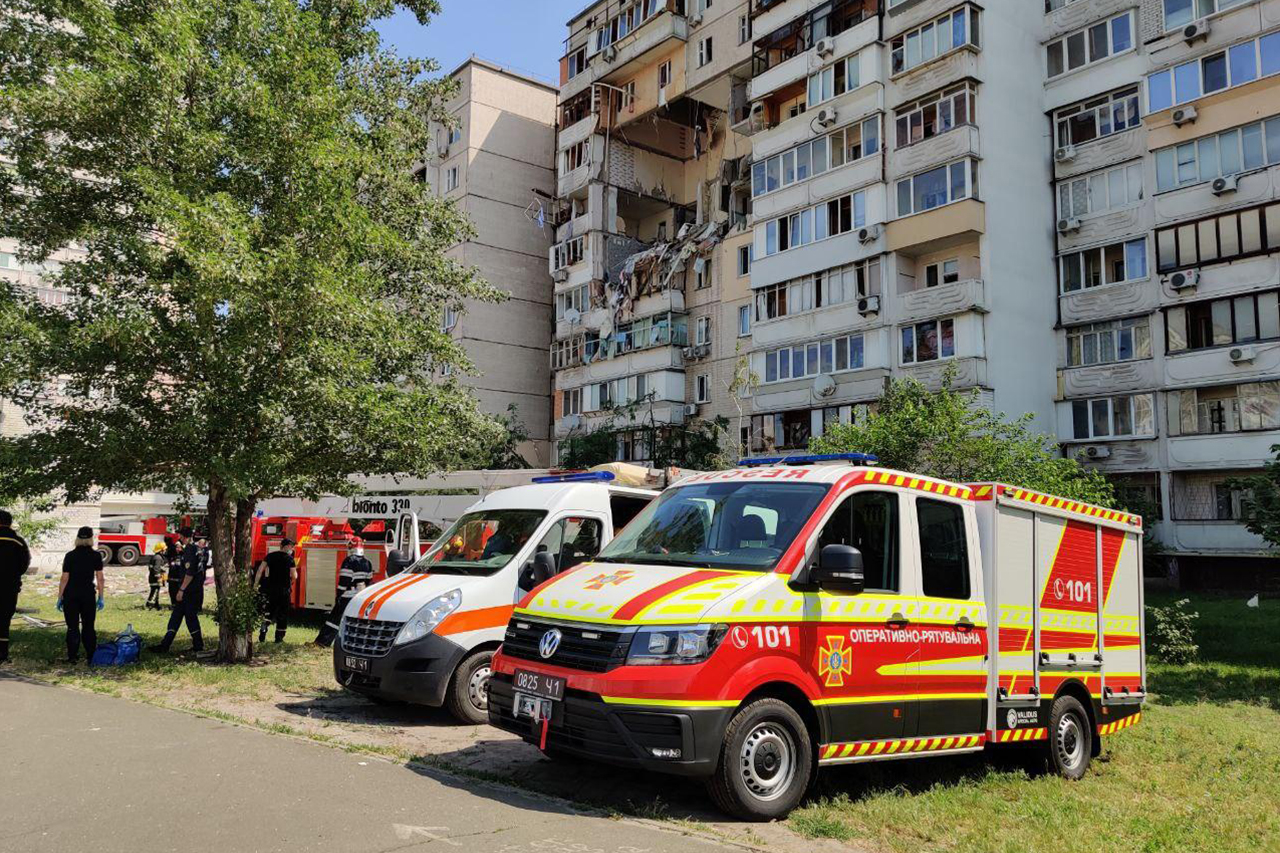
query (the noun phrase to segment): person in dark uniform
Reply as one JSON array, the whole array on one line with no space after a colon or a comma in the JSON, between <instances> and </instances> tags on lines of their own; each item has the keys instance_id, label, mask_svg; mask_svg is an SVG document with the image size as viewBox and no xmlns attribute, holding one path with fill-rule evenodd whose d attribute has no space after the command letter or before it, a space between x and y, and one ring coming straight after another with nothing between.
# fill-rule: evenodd
<instances>
[{"instance_id":1,"label":"person in dark uniform","mask_svg":"<svg viewBox=\"0 0 1280 853\"><path fill-rule=\"evenodd\" d=\"M291 539L283 538L279 549L267 555L258 569L255 580L265 599L267 611L259 632L259 643L265 642L269 622L275 622L275 643L283 642L288 626L288 618L291 605L291 589L298 572L294 558L295 543Z\"/></svg>"},{"instance_id":2,"label":"person in dark uniform","mask_svg":"<svg viewBox=\"0 0 1280 853\"><path fill-rule=\"evenodd\" d=\"M9 631L12 618L15 613L23 576L29 568L31 560L30 551L26 542L12 527L12 516L8 511L0 510L0 665L9 659Z\"/></svg>"},{"instance_id":3,"label":"person in dark uniform","mask_svg":"<svg viewBox=\"0 0 1280 853\"><path fill-rule=\"evenodd\" d=\"M192 540L192 531L185 528L182 532L183 548L176 567L170 565L170 584L172 588L174 573L179 574L178 589L173 595L175 603L164 638L158 648L159 652L168 652L184 619L192 639L192 652L203 651L203 641L199 616L203 604L205 569L200 557L198 548Z\"/></svg>"},{"instance_id":4,"label":"person in dark uniform","mask_svg":"<svg viewBox=\"0 0 1280 853\"><path fill-rule=\"evenodd\" d=\"M165 544L159 543L155 547L154 552L148 561L148 571L149 593L146 603L146 608L162 609L160 598L160 591L168 564L165 554Z\"/></svg>"},{"instance_id":5,"label":"person in dark uniform","mask_svg":"<svg viewBox=\"0 0 1280 853\"><path fill-rule=\"evenodd\" d=\"M168 539L166 543L167 590L170 601L171 608L177 608L178 604L176 596L181 583L182 574L181 565L182 548L185 544L181 532L176 539Z\"/></svg>"},{"instance_id":6,"label":"person in dark uniform","mask_svg":"<svg viewBox=\"0 0 1280 853\"><path fill-rule=\"evenodd\" d=\"M78 530L74 548L64 556L57 603L57 609L62 612L67 626L66 641L68 663L76 663L82 642L85 649L87 660L91 660L97 646L95 626L96 612L104 608L103 557L94 549L94 536L92 528L85 526Z\"/></svg>"},{"instance_id":7,"label":"person in dark uniform","mask_svg":"<svg viewBox=\"0 0 1280 853\"><path fill-rule=\"evenodd\" d=\"M351 599L371 582L373 574L373 566L363 553L363 542L358 538L352 538L348 544L348 554L340 567L337 586L338 598L316 640L317 645L325 647L331 646L337 636L342 616Z\"/></svg>"}]
</instances>

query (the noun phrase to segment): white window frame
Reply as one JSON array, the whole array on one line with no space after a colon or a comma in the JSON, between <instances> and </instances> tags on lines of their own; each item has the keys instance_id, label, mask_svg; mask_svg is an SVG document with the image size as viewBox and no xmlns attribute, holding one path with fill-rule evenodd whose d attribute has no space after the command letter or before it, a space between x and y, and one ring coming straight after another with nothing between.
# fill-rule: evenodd
<instances>
[{"instance_id":1,"label":"white window frame","mask_svg":"<svg viewBox=\"0 0 1280 853\"><path fill-rule=\"evenodd\" d=\"M567 240L552 246L552 272L570 267L582 261L585 256L585 235Z\"/></svg>"},{"instance_id":2,"label":"white window frame","mask_svg":"<svg viewBox=\"0 0 1280 853\"><path fill-rule=\"evenodd\" d=\"M1056 202L1059 219L1082 218L1136 206L1145 196L1142 161L1133 161L1118 166L1076 176L1057 182Z\"/></svg>"},{"instance_id":3,"label":"white window frame","mask_svg":"<svg viewBox=\"0 0 1280 853\"><path fill-rule=\"evenodd\" d=\"M447 193L457 189L459 185L459 166L449 166L445 171L444 190Z\"/></svg>"},{"instance_id":4,"label":"white window frame","mask_svg":"<svg viewBox=\"0 0 1280 853\"><path fill-rule=\"evenodd\" d=\"M861 333L851 334L793 343L780 347L773 347L765 351L761 360L760 385L771 385L814 377L824 373L832 375L864 369L866 364L866 349L865 336ZM841 348L845 357L845 367L838 367ZM797 362L802 364L803 373L797 373L795 369ZM853 355L856 350L858 356L855 365ZM823 370L824 364L829 364L830 370ZM769 370L772 361L772 374Z\"/></svg>"},{"instance_id":5,"label":"white window frame","mask_svg":"<svg viewBox=\"0 0 1280 853\"><path fill-rule=\"evenodd\" d=\"M1156 193L1167 192L1211 181L1222 176L1243 174L1280 164L1280 114L1159 149L1154 152L1157 180ZM1183 166L1194 169L1195 174L1183 179ZM1232 147L1230 160L1223 156L1228 144ZM1174 180L1169 185L1161 180L1169 175ZM1255 152L1259 158L1249 163L1248 158Z\"/></svg>"},{"instance_id":6,"label":"white window frame","mask_svg":"<svg viewBox=\"0 0 1280 853\"><path fill-rule=\"evenodd\" d=\"M754 248L753 244L749 243L738 248L737 253L737 271L738 277L745 277L750 275Z\"/></svg>"},{"instance_id":7,"label":"white window frame","mask_svg":"<svg viewBox=\"0 0 1280 853\"><path fill-rule=\"evenodd\" d=\"M1136 50L1135 20L1132 9L1117 14L1072 31L1045 44L1046 79L1053 80L1098 63ZM1084 61L1072 67L1069 63L1071 54L1071 42L1078 38ZM1118 22L1123 21L1128 38L1127 45L1116 50ZM1098 46L1094 41L1094 34L1100 26L1105 39L1104 52L1094 55ZM1055 48L1060 64L1060 70L1053 71Z\"/></svg>"},{"instance_id":8,"label":"white window frame","mask_svg":"<svg viewBox=\"0 0 1280 853\"><path fill-rule=\"evenodd\" d=\"M583 388L579 387L578 388L564 389L562 392L562 406L561 413L563 417L582 414L584 410L583 405Z\"/></svg>"},{"instance_id":9,"label":"white window frame","mask_svg":"<svg viewBox=\"0 0 1280 853\"><path fill-rule=\"evenodd\" d=\"M902 366L931 363L956 358L955 320L949 317L902 325L898 329L899 359ZM923 359L919 358L919 338L923 330L930 325L934 325L937 343L936 354L933 358ZM943 329L949 326L951 330L951 353L945 353L943 343L944 338ZM909 360L903 345L908 332L911 336L911 357Z\"/></svg>"},{"instance_id":10,"label":"white window frame","mask_svg":"<svg viewBox=\"0 0 1280 853\"><path fill-rule=\"evenodd\" d=\"M701 68L713 62L714 52L713 47L713 36L707 36L698 42L698 67Z\"/></svg>"},{"instance_id":11,"label":"white window frame","mask_svg":"<svg viewBox=\"0 0 1280 853\"><path fill-rule=\"evenodd\" d=\"M694 378L694 402L698 404L705 404L710 402L710 379L709 374L697 374Z\"/></svg>"},{"instance_id":12,"label":"white window frame","mask_svg":"<svg viewBox=\"0 0 1280 853\"><path fill-rule=\"evenodd\" d=\"M846 125L816 138L752 163L752 198L758 198L807 181L826 173L860 161L878 153L880 149L880 114L878 113ZM857 131L857 157L850 158L851 134ZM802 162L808 170L801 176ZM769 186L776 177L776 186Z\"/></svg>"},{"instance_id":13,"label":"white window frame","mask_svg":"<svg viewBox=\"0 0 1280 853\"><path fill-rule=\"evenodd\" d=\"M1183 105L1204 97L1280 73L1280 30L1229 45L1225 49L1146 75L1147 113L1152 114ZM1205 89L1205 64L1220 58L1223 62L1223 86L1209 91ZM1243 54L1247 48L1252 54L1251 70L1248 77L1240 73L1243 63L1236 64L1235 58ZM1264 49L1276 52L1270 67L1265 64ZM1168 104L1164 95L1167 88Z\"/></svg>"},{"instance_id":14,"label":"white window frame","mask_svg":"<svg viewBox=\"0 0 1280 853\"><path fill-rule=\"evenodd\" d=\"M1151 438L1155 436L1155 415L1152 394L1121 394L1072 400L1072 441L1087 442ZM1116 410L1121 400L1127 408L1129 432L1117 432ZM1084 406L1087 423L1087 435L1082 436L1077 434L1076 414L1079 406ZM1105 410L1106 432L1095 432L1095 414L1100 409ZM1139 399L1145 400L1145 405L1138 403ZM1139 422L1140 417L1145 420L1145 425Z\"/></svg>"},{"instance_id":15,"label":"white window frame","mask_svg":"<svg viewBox=\"0 0 1280 853\"><path fill-rule=\"evenodd\" d=\"M1183 19L1179 19L1171 23L1169 12L1170 0L1165 0L1162 4L1162 20L1165 32L1180 29L1188 24L1204 19L1250 2L1250 0L1187 0L1187 16Z\"/></svg>"},{"instance_id":16,"label":"white window frame","mask_svg":"<svg viewBox=\"0 0 1280 853\"><path fill-rule=\"evenodd\" d=\"M748 337L751 333L751 325L752 305L743 305L738 307L738 337Z\"/></svg>"},{"instance_id":17,"label":"white window frame","mask_svg":"<svg viewBox=\"0 0 1280 853\"><path fill-rule=\"evenodd\" d=\"M581 314L585 314L589 307L589 286L585 284L555 294L556 300L556 320L562 320L569 309L577 310Z\"/></svg>"},{"instance_id":18,"label":"white window frame","mask_svg":"<svg viewBox=\"0 0 1280 853\"><path fill-rule=\"evenodd\" d=\"M881 265L878 256L756 289L753 294L755 304L754 323L766 323L858 300L867 296L879 294L881 287ZM774 316L770 316L768 308L771 296L776 310ZM784 300L788 309L784 312L780 310L781 304Z\"/></svg>"},{"instance_id":19,"label":"white window frame","mask_svg":"<svg viewBox=\"0 0 1280 853\"><path fill-rule=\"evenodd\" d=\"M903 32L890 41L890 77L894 78L956 51L969 48L982 49L979 31L981 16L977 7L966 4L933 19L909 31ZM950 37L951 46L941 51L937 50L937 33L944 29ZM965 32L960 44L955 43L955 23L958 19L964 22Z\"/></svg>"},{"instance_id":20,"label":"white window frame","mask_svg":"<svg viewBox=\"0 0 1280 853\"><path fill-rule=\"evenodd\" d=\"M948 205L973 198L977 198L976 185L977 160L966 156L896 181L895 196L897 204L897 218L903 218L935 210ZM914 191L915 181L938 171L945 171L946 201L915 210L914 202L915 196ZM955 166L963 166L963 187L960 194L955 193ZM908 210L903 211L903 186L907 189Z\"/></svg>"},{"instance_id":21,"label":"white window frame","mask_svg":"<svg viewBox=\"0 0 1280 853\"><path fill-rule=\"evenodd\" d=\"M860 52L842 58L812 74L808 77L806 101L807 107L810 108L860 88ZM843 73L837 81L836 68L843 68Z\"/></svg>"},{"instance_id":22,"label":"white window frame","mask_svg":"<svg viewBox=\"0 0 1280 853\"><path fill-rule=\"evenodd\" d=\"M1150 359L1152 355L1150 316L1142 316L1077 325L1066 329L1067 349L1066 367L1070 368L1087 367ZM1127 336L1130 357L1120 356ZM1091 347L1094 356L1091 361L1086 356ZM1111 357L1104 356L1109 350Z\"/></svg>"},{"instance_id":23,"label":"white window frame","mask_svg":"<svg viewBox=\"0 0 1280 853\"><path fill-rule=\"evenodd\" d=\"M451 306L447 306L443 309L441 321L441 331L447 333L452 331L457 325L459 313L455 307Z\"/></svg>"},{"instance_id":24,"label":"white window frame","mask_svg":"<svg viewBox=\"0 0 1280 853\"><path fill-rule=\"evenodd\" d=\"M765 236L765 256L771 256L845 234L864 227L866 222L866 191L857 191L767 221L756 227L763 228ZM837 222L837 230L833 231L830 226L829 205L836 205L838 211L847 198L849 202L850 216L850 226L844 229L842 220ZM787 234L787 248L781 248L782 234ZM775 247L771 252L770 245Z\"/></svg>"},{"instance_id":25,"label":"white window frame","mask_svg":"<svg viewBox=\"0 0 1280 853\"><path fill-rule=\"evenodd\" d=\"M708 316L697 317L695 324L695 335L694 346L703 346L710 345L711 341L711 318Z\"/></svg>"},{"instance_id":26,"label":"white window frame","mask_svg":"<svg viewBox=\"0 0 1280 853\"><path fill-rule=\"evenodd\" d=\"M566 175L578 169L589 165L591 152L591 137L573 144L562 151L561 175Z\"/></svg>"},{"instance_id":27,"label":"white window frame","mask_svg":"<svg viewBox=\"0 0 1280 853\"><path fill-rule=\"evenodd\" d=\"M744 14L739 16L738 25L738 29L739 45L747 44L752 40L752 24L750 15Z\"/></svg>"},{"instance_id":28,"label":"white window frame","mask_svg":"<svg viewBox=\"0 0 1280 853\"><path fill-rule=\"evenodd\" d=\"M926 289L958 282L960 280L959 263L959 258L948 258L940 261L926 264L924 268L924 285ZM933 283L929 283L932 275Z\"/></svg>"},{"instance_id":29,"label":"white window frame","mask_svg":"<svg viewBox=\"0 0 1280 853\"><path fill-rule=\"evenodd\" d=\"M658 86L659 90L664 89L671 84L672 64L670 60L666 60L658 67Z\"/></svg>"},{"instance_id":30,"label":"white window frame","mask_svg":"<svg viewBox=\"0 0 1280 853\"><path fill-rule=\"evenodd\" d=\"M1098 289L1104 287L1145 280L1149 278L1152 270L1150 254L1148 250L1146 236L1074 250L1060 254L1058 261L1060 294L1064 295ZM1120 246L1125 267L1125 277L1121 279L1105 280L1110 272L1107 268L1107 250ZM1085 282L1085 254L1095 252L1101 253L1101 260L1098 267L1105 279L1091 285ZM1068 289L1067 264L1079 262L1080 286ZM1137 251L1141 247L1141 266L1133 263L1135 256L1130 253Z\"/></svg>"},{"instance_id":31,"label":"white window frame","mask_svg":"<svg viewBox=\"0 0 1280 853\"><path fill-rule=\"evenodd\" d=\"M1103 95L1063 107L1055 112L1054 119L1056 145L1060 147L1085 145L1138 127L1141 123L1141 109L1138 86L1126 86ZM1095 129L1099 131L1089 140L1075 141L1071 136L1072 120L1084 117L1092 112ZM1104 126L1108 129L1102 132Z\"/></svg>"},{"instance_id":32,"label":"white window frame","mask_svg":"<svg viewBox=\"0 0 1280 853\"><path fill-rule=\"evenodd\" d=\"M957 85L949 86L894 110L894 130L895 148L902 149L939 136L954 129L976 125L975 117L977 88L973 81L967 80ZM934 109L934 133L925 135L925 112L930 106ZM958 102L964 104L966 115L964 121L957 121L955 117L957 111L956 106ZM913 127L918 124L921 135L917 140L912 133ZM902 142L904 123L906 130L906 142ZM942 117L944 112L948 115L945 125ZM914 121L919 115L919 122Z\"/></svg>"},{"instance_id":33,"label":"white window frame","mask_svg":"<svg viewBox=\"0 0 1280 853\"><path fill-rule=\"evenodd\" d=\"M712 283L712 260L709 256L700 259L702 262L700 270L695 263L694 271L695 277L695 289L700 290L710 288Z\"/></svg>"}]
</instances>

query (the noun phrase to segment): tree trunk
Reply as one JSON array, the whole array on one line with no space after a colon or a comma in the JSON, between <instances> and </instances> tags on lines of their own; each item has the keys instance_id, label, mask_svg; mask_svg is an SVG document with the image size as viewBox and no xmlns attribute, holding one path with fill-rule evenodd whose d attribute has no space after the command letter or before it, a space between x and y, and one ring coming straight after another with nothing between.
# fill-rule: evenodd
<instances>
[{"instance_id":1,"label":"tree trunk","mask_svg":"<svg viewBox=\"0 0 1280 853\"><path fill-rule=\"evenodd\" d=\"M207 509L215 584L218 596L219 618L219 660L228 663L248 661L252 654L251 631L239 631L225 616L223 609L226 591L232 588L237 580L237 574L233 565L234 555L233 530L235 526L231 513L232 504L225 488L216 481L212 481L209 488Z\"/></svg>"},{"instance_id":2,"label":"tree trunk","mask_svg":"<svg viewBox=\"0 0 1280 853\"><path fill-rule=\"evenodd\" d=\"M234 526L234 569L237 574L251 578L252 567L252 537L253 527L252 522L256 508L257 498L242 498L236 502L236 512Z\"/></svg>"}]
</instances>

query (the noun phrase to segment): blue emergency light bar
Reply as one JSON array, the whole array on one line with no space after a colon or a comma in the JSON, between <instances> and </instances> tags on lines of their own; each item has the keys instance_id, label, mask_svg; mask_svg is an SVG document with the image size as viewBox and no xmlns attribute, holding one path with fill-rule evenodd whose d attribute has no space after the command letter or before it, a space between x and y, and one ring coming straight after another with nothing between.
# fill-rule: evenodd
<instances>
[{"instance_id":1,"label":"blue emergency light bar","mask_svg":"<svg viewBox=\"0 0 1280 853\"><path fill-rule=\"evenodd\" d=\"M590 482L606 482L615 480L615 475L611 472L601 471L599 472L581 472L542 476L533 478L532 482L536 484Z\"/></svg>"},{"instance_id":2,"label":"blue emergency light bar","mask_svg":"<svg viewBox=\"0 0 1280 853\"><path fill-rule=\"evenodd\" d=\"M835 462L850 462L863 465L876 464L879 460L875 455L857 452L850 453L817 454L759 457L750 457L742 459L738 462L739 467L773 466L782 465L808 465Z\"/></svg>"}]
</instances>

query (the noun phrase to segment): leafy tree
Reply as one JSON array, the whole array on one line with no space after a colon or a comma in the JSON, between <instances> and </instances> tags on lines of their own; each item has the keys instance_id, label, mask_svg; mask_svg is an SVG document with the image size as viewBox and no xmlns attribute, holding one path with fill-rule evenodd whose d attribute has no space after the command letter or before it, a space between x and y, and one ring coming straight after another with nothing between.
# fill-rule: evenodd
<instances>
[{"instance_id":1,"label":"leafy tree","mask_svg":"<svg viewBox=\"0 0 1280 853\"><path fill-rule=\"evenodd\" d=\"M1246 498L1242 502L1244 525L1248 531L1259 536L1274 547L1280 547L1280 444L1271 446L1271 452L1277 456L1265 464L1261 472L1253 475L1228 480L1229 488L1243 492Z\"/></svg>"},{"instance_id":2,"label":"leafy tree","mask_svg":"<svg viewBox=\"0 0 1280 853\"><path fill-rule=\"evenodd\" d=\"M65 305L45 306L10 285L0 292L0 394L20 404L32 428L25 436L0 440L0 491L20 495L58 494L71 502L104 488L205 494L219 600L246 575L254 506L267 495L346 493L352 473L426 473L459 464L493 442L497 428L458 384L438 378L446 364L468 369L463 353L440 328L444 309L495 293L444 253L469 234L463 214L416 183L411 170L430 145L430 120L445 121L452 81L431 78L435 63L400 59L383 48L372 24L404 5L424 24L438 8L435 0L222 0L0 0L0 162L0 234L18 240L22 259L41 263L68 246L74 253L50 282L70 295ZM250 655L249 634L220 619L221 652L229 660ZM65 378L62 391L50 395L48 379Z\"/></svg>"},{"instance_id":3,"label":"leafy tree","mask_svg":"<svg viewBox=\"0 0 1280 853\"><path fill-rule=\"evenodd\" d=\"M975 394L956 391L952 386L954 372L946 373L941 390L932 392L914 378L893 379L869 416L863 422L836 426L810 442L810 451L821 453L862 451L877 455L882 465L959 482L997 481L1107 507L1116 504L1113 485L1100 473L1083 468L1076 460L1061 457L1054 438L1031 431L1029 414L1010 421L980 405Z\"/></svg>"},{"instance_id":4,"label":"leafy tree","mask_svg":"<svg viewBox=\"0 0 1280 853\"><path fill-rule=\"evenodd\" d=\"M620 424L630 424L637 404L612 409L605 423L593 429L574 432L560 443L560 462L566 468L586 468L616 460L618 435L623 432L635 433L648 445L653 466L661 469L672 466L697 470L719 470L732 464L724 456L723 439L728 430L729 420L721 416L711 420L697 419L681 425L661 425L651 422L636 426Z\"/></svg>"}]
</instances>

